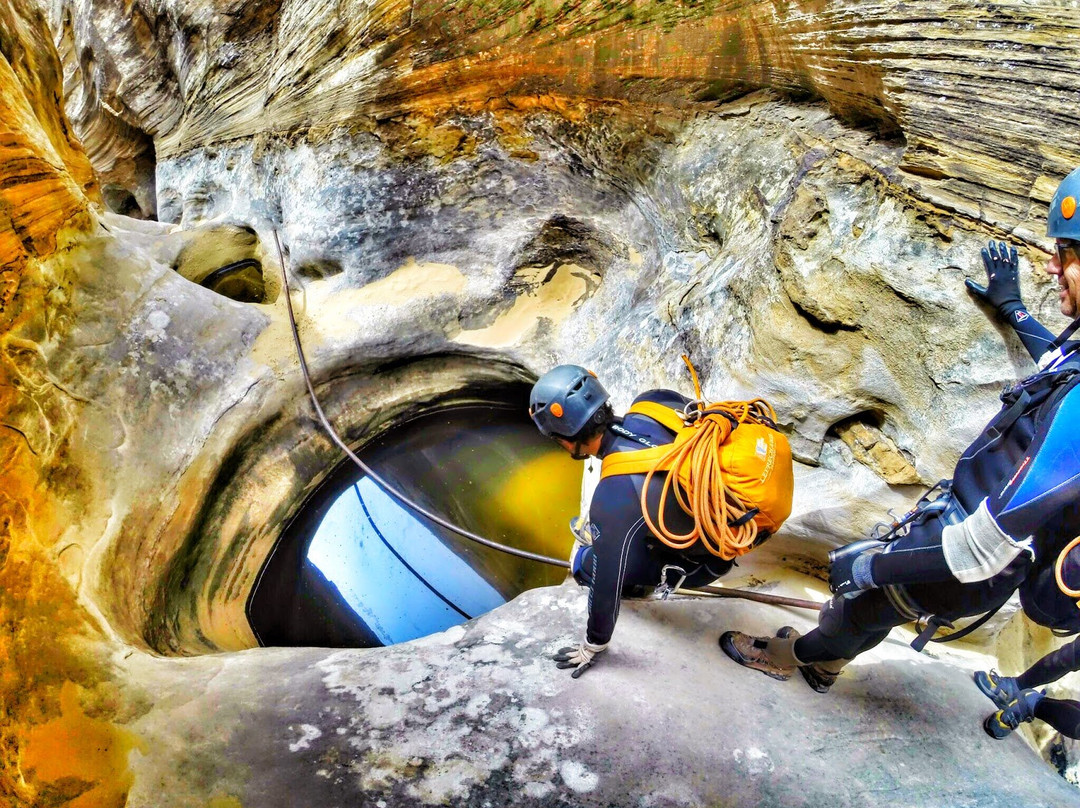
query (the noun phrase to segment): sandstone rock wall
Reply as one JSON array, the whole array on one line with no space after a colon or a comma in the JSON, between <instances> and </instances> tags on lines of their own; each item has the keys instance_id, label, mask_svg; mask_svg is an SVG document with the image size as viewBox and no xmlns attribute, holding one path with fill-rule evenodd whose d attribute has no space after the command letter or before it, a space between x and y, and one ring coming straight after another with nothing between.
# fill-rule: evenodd
<instances>
[{"instance_id":1,"label":"sandstone rock wall","mask_svg":"<svg viewBox=\"0 0 1080 808\"><path fill-rule=\"evenodd\" d=\"M45 768L57 754L71 755L64 743L72 729L84 730L91 747L117 737L107 723L76 723L82 709L67 698L69 724L44 727L61 715L65 698L81 688L87 703L117 695L104 664L103 627L95 621L92 605L77 600L74 584L86 559L69 548L73 534L93 523L85 508L94 496L92 459L80 451L79 418L85 404L71 396L48 368L46 344L66 336L72 278L59 257L93 226L92 207L99 194L90 164L72 133L61 106L61 67L42 14L30 4L16 0L0 7L0 480L0 653L5 661L0 684L0 801L17 806L63 801L72 784L47 787L33 781L30 767ZM89 800L116 801L127 792L114 756L97 751L91 748L69 774L86 778L81 790Z\"/></svg>"},{"instance_id":2,"label":"sandstone rock wall","mask_svg":"<svg viewBox=\"0 0 1080 808\"><path fill-rule=\"evenodd\" d=\"M686 724L661 758L681 786L674 792L633 781L653 805L695 805L732 797L748 804L817 792L790 753L790 738L806 737L828 788L840 770L877 790L843 792L849 804L913 803L1054 804L1063 788L1022 746L979 742L977 698L961 671L887 645L880 669L859 669L825 711L748 672L723 668L714 641L720 622L767 628L788 615L706 604L628 606L608 676L598 667L577 691L541 658L581 626L583 602L576 595L540 593L463 631L386 654L284 650L162 659L252 646L241 608L261 555L332 458L311 417L292 352L271 230L281 234L314 377L333 417L358 440L416 401L429 405L478 380L521 379L559 361L582 361L599 371L621 407L646 386L682 384L681 351L691 354L715 398L765 394L779 410L799 458L796 510L785 531L757 553L746 586L801 586L820 598L823 555L949 472L957 453L993 410L998 386L1031 368L1016 341L994 326L962 290L986 237L1007 235L1022 242L1024 293L1042 320L1056 326L1052 290L1037 272L1047 253L1040 226L1052 184L1075 164L1077 19L1070 3L732 3L294 3L53 2L46 9L18 0L0 9L0 270L4 277L0 390L0 647L17 675L3 677L2 796L13 805L288 805L295 790L324 801L625 803L625 783L648 769L634 751L655 742L653 706L758 706L776 721L777 735L748 748L754 721L708 745ZM192 283L215 258L241 254L262 264L267 303L240 304ZM159 223L102 213L89 155L114 206L130 197ZM948 747L948 783L927 789L922 748ZM942 726L913 694L927 686L964 711ZM673 694L641 683L672 681L671 664L653 651L671 637L687 678ZM1046 646L1007 639L1014 664ZM1025 774L993 789L984 784L1001 769ZM989 664L961 651L950 665Z\"/></svg>"},{"instance_id":3,"label":"sandstone rock wall","mask_svg":"<svg viewBox=\"0 0 1080 808\"><path fill-rule=\"evenodd\" d=\"M1079 88L1075 8L1067 2L952 3L684 0L611 4L597 0L503 3L492 0L327 3L264 1L209 5L146 0L124 5L114 0L66 0L52 4L50 18L57 41L64 43L67 99L97 167L132 188L147 184L113 168L135 154L150 155L149 135L160 160L217 143L344 123L372 113L383 119L509 96L615 99L688 107L762 88L823 99L840 118L902 135L906 144L895 181L910 185L935 204L1031 239L1040 232L1044 209L1055 182L1077 162L1072 109Z\"/></svg>"}]
</instances>

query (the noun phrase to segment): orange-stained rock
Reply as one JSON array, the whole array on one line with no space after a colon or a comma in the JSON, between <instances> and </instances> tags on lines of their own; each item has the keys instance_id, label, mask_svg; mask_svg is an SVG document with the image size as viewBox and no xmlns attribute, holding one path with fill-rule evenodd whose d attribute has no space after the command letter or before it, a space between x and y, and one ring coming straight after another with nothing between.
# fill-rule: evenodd
<instances>
[{"instance_id":1,"label":"orange-stained rock","mask_svg":"<svg viewBox=\"0 0 1080 808\"><path fill-rule=\"evenodd\" d=\"M900 179L937 206L1034 232L1055 182L1080 160L1071 127L1061 124L1060 110L1073 108L1080 85L1080 42L1074 10L1015 2L989 6L929 0L851 3L843 0L698 0L610 2L603 0L451 0L348 0L330 5L299 0L230 0L226 3L65 0L55 6L51 26L65 56L67 101L97 167L142 196L149 177L132 177L133 162L173 157L192 149L271 133L283 134L353 122L365 116L451 115L463 105L490 104L510 96L605 100L699 108L758 89L826 100L835 115L907 140ZM430 142L437 154L457 146L448 130Z\"/></svg>"},{"instance_id":2,"label":"orange-stained rock","mask_svg":"<svg viewBox=\"0 0 1080 808\"><path fill-rule=\"evenodd\" d=\"M92 224L92 206L99 198L95 176L59 105L63 94L60 65L41 12L25 0L0 3L0 479L0 657L4 660L0 684L0 803L13 806L55 804L73 796L72 805L121 804L127 787L114 769L115 756L92 773L93 759L77 763L66 741L36 763L31 748L47 751L42 728L78 710L75 686L92 699L110 690L101 657L86 640L101 639L95 624L55 562L54 545L75 517L63 500L77 487L78 473L69 467L74 421L68 408L72 402L50 382L37 342L63 332L61 281L45 265L67 238ZM61 692L68 692L67 706L61 709Z\"/></svg>"},{"instance_id":3,"label":"orange-stained rock","mask_svg":"<svg viewBox=\"0 0 1080 808\"><path fill-rule=\"evenodd\" d=\"M95 179L89 162L70 129L59 103L63 93L59 61L42 14L24 0L13 0L0 8L0 179L0 328L12 317L10 309L24 272L32 260L49 256L56 248L57 232L67 225L86 226L90 203L99 198Z\"/></svg>"}]
</instances>

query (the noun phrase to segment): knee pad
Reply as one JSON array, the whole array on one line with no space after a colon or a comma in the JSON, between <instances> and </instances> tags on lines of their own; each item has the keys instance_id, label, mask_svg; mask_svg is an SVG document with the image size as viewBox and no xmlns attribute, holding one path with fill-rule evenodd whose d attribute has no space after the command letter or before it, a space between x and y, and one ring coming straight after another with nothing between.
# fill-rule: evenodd
<instances>
[{"instance_id":1,"label":"knee pad","mask_svg":"<svg viewBox=\"0 0 1080 808\"><path fill-rule=\"evenodd\" d=\"M593 571L595 563L595 554L592 546L586 546L576 542L571 554L570 563L571 575L580 586L591 587L593 580Z\"/></svg>"},{"instance_id":2,"label":"knee pad","mask_svg":"<svg viewBox=\"0 0 1080 808\"><path fill-rule=\"evenodd\" d=\"M818 629L823 637L832 638L840 636L844 630L844 626L848 621L850 599L833 597L823 606L819 614Z\"/></svg>"}]
</instances>

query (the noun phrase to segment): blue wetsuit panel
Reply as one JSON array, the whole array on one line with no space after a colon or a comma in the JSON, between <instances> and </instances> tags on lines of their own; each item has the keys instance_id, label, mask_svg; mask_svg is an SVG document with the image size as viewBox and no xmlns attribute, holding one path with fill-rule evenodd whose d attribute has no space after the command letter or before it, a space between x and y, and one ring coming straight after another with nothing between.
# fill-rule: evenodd
<instances>
[{"instance_id":1,"label":"blue wetsuit panel","mask_svg":"<svg viewBox=\"0 0 1080 808\"><path fill-rule=\"evenodd\" d=\"M1075 387L1062 399L1047 429L1039 431L1013 476L1000 492L991 492L989 509L1001 528L1012 537L1021 539L1033 534L1046 522L1066 507L1080 503L1080 441L1077 430L1080 419L1080 387Z\"/></svg>"}]
</instances>

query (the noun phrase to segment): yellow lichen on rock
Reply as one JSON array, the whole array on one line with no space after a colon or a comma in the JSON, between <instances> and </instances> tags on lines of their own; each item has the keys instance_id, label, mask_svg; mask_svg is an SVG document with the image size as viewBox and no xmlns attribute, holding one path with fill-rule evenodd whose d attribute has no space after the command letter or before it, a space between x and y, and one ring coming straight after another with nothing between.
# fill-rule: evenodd
<instances>
[{"instance_id":1,"label":"yellow lichen on rock","mask_svg":"<svg viewBox=\"0 0 1080 808\"><path fill-rule=\"evenodd\" d=\"M135 748L145 753L147 749L136 735L113 724L87 715L80 704L78 688L74 682L63 682L60 691L60 716L29 730L25 751L21 759L22 772L32 774L43 792L64 794L66 808L123 808L134 778L128 767L128 756Z\"/></svg>"},{"instance_id":2,"label":"yellow lichen on rock","mask_svg":"<svg viewBox=\"0 0 1080 808\"><path fill-rule=\"evenodd\" d=\"M102 737L66 731L50 735L79 711L72 700L76 685L110 698L104 666L92 648L101 634L57 564L57 541L72 522L68 498L80 488L80 474L72 457L73 403L59 391L46 370L39 342L62 336L66 322L56 309L64 305L68 292L63 271L48 263L69 236L93 224L92 206L99 196L93 173L59 106L62 93L60 65L40 10L21 0L0 5L0 218L0 476L0 656L5 660L0 682L0 802L14 806L61 804L92 806L123 805L129 783L112 764L72 749L92 737L97 750Z\"/></svg>"}]
</instances>

